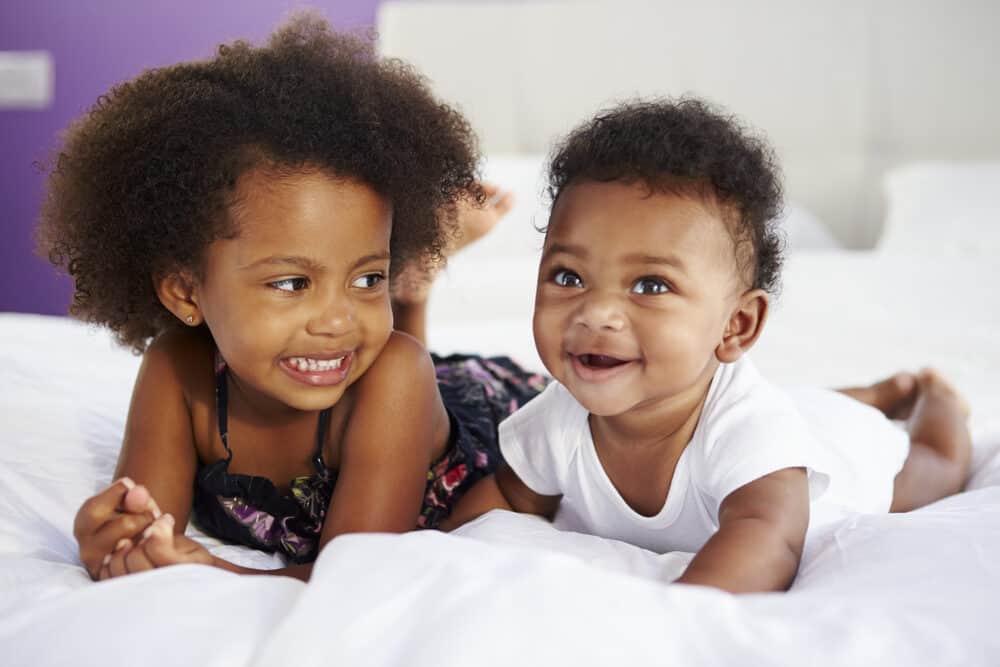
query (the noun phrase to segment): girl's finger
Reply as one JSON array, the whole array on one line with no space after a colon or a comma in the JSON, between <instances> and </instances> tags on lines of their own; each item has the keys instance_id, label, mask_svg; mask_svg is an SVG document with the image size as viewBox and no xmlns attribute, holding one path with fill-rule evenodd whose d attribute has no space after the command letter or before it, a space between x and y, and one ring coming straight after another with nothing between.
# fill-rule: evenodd
<instances>
[{"instance_id":1,"label":"girl's finger","mask_svg":"<svg viewBox=\"0 0 1000 667\"><path fill-rule=\"evenodd\" d=\"M150 512L154 519L160 517L162 513L158 505L145 486L137 485L126 494L122 504L125 512L134 513Z\"/></svg>"},{"instance_id":2,"label":"girl's finger","mask_svg":"<svg viewBox=\"0 0 1000 667\"><path fill-rule=\"evenodd\" d=\"M93 535L87 541L87 549L99 554L112 552L121 540L137 538L153 521L153 517L148 514L120 514L114 519L107 522Z\"/></svg>"},{"instance_id":3,"label":"girl's finger","mask_svg":"<svg viewBox=\"0 0 1000 667\"><path fill-rule=\"evenodd\" d=\"M111 554L108 554L105 561L103 561L99 569L97 577L95 577L96 580L101 581L105 580L110 578L110 571L108 566L111 558Z\"/></svg>"},{"instance_id":4,"label":"girl's finger","mask_svg":"<svg viewBox=\"0 0 1000 667\"><path fill-rule=\"evenodd\" d=\"M74 534L78 539L82 536L93 534L104 523L122 506L122 502L126 494L137 486L130 478L123 477L83 503L77 513L74 523Z\"/></svg>"},{"instance_id":5,"label":"girl's finger","mask_svg":"<svg viewBox=\"0 0 1000 667\"><path fill-rule=\"evenodd\" d=\"M110 577L116 577L128 574L128 570L126 564L126 557L132 549L127 547L110 553L110 558L107 563L107 567Z\"/></svg>"},{"instance_id":6,"label":"girl's finger","mask_svg":"<svg viewBox=\"0 0 1000 667\"><path fill-rule=\"evenodd\" d=\"M142 541L133 548L127 550L126 556L124 561L127 571L131 574L154 569L156 566L148 557L144 550Z\"/></svg>"},{"instance_id":7,"label":"girl's finger","mask_svg":"<svg viewBox=\"0 0 1000 667\"><path fill-rule=\"evenodd\" d=\"M106 522L96 534L78 538L80 545L80 558L91 577L96 579L102 565L102 558L116 550L123 541L128 543L151 523L153 518L149 515L119 514L116 519Z\"/></svg>"},{"instance_id":8,"label":"girl's finger","mask_svg":"<svg viewBox=\"0 0 1000 667\"><path fill-rule=\"evenodd\" d=\"M147 558L156 566L164 566L182 562L181 556L176 549L173 531L174 525L173 517L169 514L165 514L162 518L152 524L148 530L148 534L140 544Z\"/></svg>"}]
</instances>

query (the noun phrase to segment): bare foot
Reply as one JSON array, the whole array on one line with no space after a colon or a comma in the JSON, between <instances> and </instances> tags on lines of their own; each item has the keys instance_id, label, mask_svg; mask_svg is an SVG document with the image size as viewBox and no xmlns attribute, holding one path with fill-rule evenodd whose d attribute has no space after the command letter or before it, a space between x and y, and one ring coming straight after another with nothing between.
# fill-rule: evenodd
<instances>
[{"instance_id":1,"label":"bare foot","mask_svg":"<svg viewBox=\"0 0 1000 667\"><path fill-rule=\"evenodd\" d=\"M472 202L463 202L459 204L458 218L457 222L458 230L454 240L444 253L446 259L466 246L488 234L511 209L514 203L513 193L501 190L496 184L483 183L482 187L487 199L481 207ZM413 266L406 267L393 283L392 298L398 308L426 303L433 281L444 264L429 267Z\"/></svg>"},{"instance_id":2,"label":"bare foot","mask_svg":"<svg viewBox=\"0 0 1000 667\"><path fill-rule=\"evenodd\" d=\"M917 374L918 394L907 424L910 441L910 450L905 463L895 479L891 511L909 511L962 490L968 478L972 453L971 438L966 423L968 411L967 404L954 388L935 371L926 368Z\"/></svg>"},{"instance_id":3,"label":"bare foot","mask_svg":"<svg viewBox=\"0 0 1000 667\"><path fill-rule=\"evenodd\" d=\"M877 409L884 413L888 418L896 420L905 420L910 416L919 392L918 378L915 374L907 372L899 372L887 378L868 386L839 389L840 392Z\"/></svg>"},{"instance_id":4,"label":"bare foot","mask_svg":"<svg viewBox=\"0 0 1000 667\"><path fill-rule=\"evenodd\" d=\"M947 458L967 459L971 453L971 441L966 423L969 413L968 404L951 383L933 369L925 368L917 376L918 392L907 426L912 441L918 441L929 445Z\"/></svg>"}]
</instances>

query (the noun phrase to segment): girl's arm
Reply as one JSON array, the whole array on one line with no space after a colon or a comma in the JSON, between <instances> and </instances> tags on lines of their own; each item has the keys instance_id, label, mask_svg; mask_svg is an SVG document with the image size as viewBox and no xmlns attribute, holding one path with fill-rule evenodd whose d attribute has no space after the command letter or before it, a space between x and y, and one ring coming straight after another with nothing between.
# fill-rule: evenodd
<instances>
[{"instance_id":1,"label":"girl's arm","mask_svg":"<svg viewBox=\"0 0 1000 667\"><path fill-rule=\"evenodd\" d=\"M425 349L414 338L395 332L372 366L357 383L353 410L342 442L337 482L321 535L320 548L337 535L355 532L406 532L414 528L421 507L428 469L436 448L447 440L450 424L438 390L433 364ZM211 555L198 543L183 535L191 502L172 494L163 501L164 518L155 522L128 554L117 553L111 560L112 576L176 563L203 563L237 573L289 576L308 581L313 564L295 565L273 570L247 568ZM129 468L127 472L138 475L148 471ZM193 479L196 457L192 461L190 490ZM176 523L170 513L178 511Z\"/></svg>"},{"instance_id":2,"label":"girl's arm","mask_svg":"<svg viewBox=\"0 0 1000 667\"><path fill-rule=\"evenodd\" d=\"M373 365L357 383L352 412L341 444L338 476L320 540L320 548L339 534L361 532L405 532L414 529L422 505L429 469L434 457L448 439L450 423L438 389L435 370L431 358L423 346L410 336L395 331Z\"/></svg>"},{"instance_id":3,"label":"girl's arm","mask_svg":"<svg viewBox=\"0 0 1000 667\"><path fill-rule=\"evenodd\" d=\"M769 474L738 489L723 500L719 512L719 529L696 555L677 582L713 586L733 593L787 590L794 580L802 553L809 516L809 502L806 470L802 468L788 468Z\"/></svg>"},{"instance_id":4,"label":"girl's arm","mask_svg":"<svg viewBox=\"0 0 1000 667\"><path fill-rule=\"evenodd\" d=\"M191 508L192 488L197 458L192 431L192 422L182 383L185 365L200 346L191 344L192 336L169 333L153 341L144 355L134 387L122 446L115 474L115 478L126 478L84 502L77 514L74 531L79 543L81 560L94 579L121 573L123 549L119 549L114 571L106 557L150 525L163 512L171 514L184 525ZM142 485L135 489L131 479Z\"/></svg>"}]
</instances>

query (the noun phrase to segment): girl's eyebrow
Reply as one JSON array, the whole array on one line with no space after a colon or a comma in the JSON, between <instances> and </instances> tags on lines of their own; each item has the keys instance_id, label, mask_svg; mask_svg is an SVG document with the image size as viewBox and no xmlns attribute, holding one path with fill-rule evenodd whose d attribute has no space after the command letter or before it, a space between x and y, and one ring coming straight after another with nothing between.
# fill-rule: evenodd
<instances>
[{"instance_id":1,"label":"girl's eyebrow","mask_svg":"<svg viewBox=\"0 0 1000 667\"><path fill-rule=\"evenodd\" d=\"M303 268L315 271L322 270L324 267L310 258L302 256L291 256L277 255L263 258L241 267L242 270L249 270L260 266L267 265L278 264L276 265L290 264L303 267Z\"/></svg>"},{"instance_id":2,"label":"girl's eyebrow","mask_svg":"<svg viewBox=\"0 0 1000 667\"><path fill-rule=\"evenodd\" d=\"M353 269L373 261L384 261L391 260L391 256L389 252L385 251L381 251L379 252L371 253L360 258L353 264L352 269Z\"/></svg>"},{"instance_id":3,"label":"girl's eyebrow","mask_svg":"<svg viewBox=\"0 0 1000 667\"><path fill-rule=\"evenodd\" d=\"M308 257L302 256L277 255L263 258L242 267L243 271L266 265L284 265L289 264L302 267L304 269L316 272L325 270L325 266ZM385 261L391 258L388 252L383 251L368 254L360 258L353 263L352 269L373 261Z\"/></svg>"}]
</instances>

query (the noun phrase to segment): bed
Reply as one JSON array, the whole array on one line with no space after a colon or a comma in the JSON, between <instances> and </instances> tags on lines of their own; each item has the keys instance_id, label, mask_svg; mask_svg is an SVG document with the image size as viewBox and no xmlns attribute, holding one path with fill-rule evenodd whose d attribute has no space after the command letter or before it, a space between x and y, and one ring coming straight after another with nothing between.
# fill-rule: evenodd
<instances>
[{"instance_id":1,"label":"bed","mask_svg":"<svg viewBox=\"0 0 1000 667\"><path fill-rule=\"evenodd\" d=\"M777 383L836 386L871 381L901 368L935 365L969 398L975 458L966 491L906 515L853 515L812 541L789 593L734 596L706 588L669 585L691 559L688 553L653 554L623 543L561 531L538 519L495 511L451 534L359 535L339 537L323 550L309 585L284 577L243 577L206 567L180 566L93 584L78 561L71 523L81 501L103 487L112 475L138 359L100 332L66 318L0 313L0 658L5 665L115 664L170 665L609 665L998 665L1000 660L1000 349L1000 269L1000 163L983 160L1000 154L995 76L976 64L952 70L942 62L996 63L991 2L961 13L931 2L915 21L936 48L915 52L892 20L901 3L772 2L786 20L776 27L762 11L733 4L736 20L719 24L722 0L691 5L686 23L664 20L665 3L550 3L383 3L379 12L380 50L416 61L444 97L458 100L484 138L484 177L516 191L517 206L493 234L455 257L432 291L429 340L432 350L511 355L529 367L540 367L531 339L530 318L541 225L547 214L541 171L551 138L597 108L609 93L645 92L641 67L597 72L609 49L618 48L616 62L643 62L661 77L660 92L708 91L772 135L786 167L788 251L783 290L752 358ZM278 558L221 543L187 528L216 554L252 567L279 567ZM920 69L927 85L944 91L934 108L916 107L900 72ZM704 61L683 57L698 45L696 26L708 26L719 44ZM769 71L776 95L750 87L739 68ZM768 32L752 52L739 45L740 32ZM941 122L939 132L922 134L929 114ZM582 28L605 26L596 43ZM644 44L661 59L642 58Z\"/></svg>"},{"instance_id":2,"label":"bed","mask_svg":"<svg viewBox=\"0 0 1000 667\"><path fill-rule=\"evenodd\" d=\"M1000 353L995 343L1000 317L996 296L999 206L990 193L1000 192L1000 164L924 164L892 172L886 182L890 213L884 245L866 252L832 247L807 230L792 233L784 291L754 359L779 382L837 384L871 380L893 370L931 362L952 377L970 399L976 458L967 491L907 515L855 515L811 543L791 592L738 597L699 587L670 586L691 555L653 553L609 540L562 532L541 520L495 511L453 534L355 535L336 539L323 551L309 585L283 577L242 577L205 567L179 566L94 585L79 564L71 526L76 507L111 478L137 359L100 332L65 318L0 313L0 411L0 641L6 665L102 664L128 660L147 665L363 664L370 665L511 664L809 664L988 665L1000 663L1000 639L995 630L1000 604ZM511 354L529 365L538 365L530 339L531 289L540 236L532 225L545 217L545 201L536 197L541 158L499 157L484 165L484 174L518 189L519 205L497 232L454 259L432 294L431 344L443 352L462 349ZM280 566L276 558L218 542L188 529L219 555L259 568Z\"/></svg>"}]
</instances>

